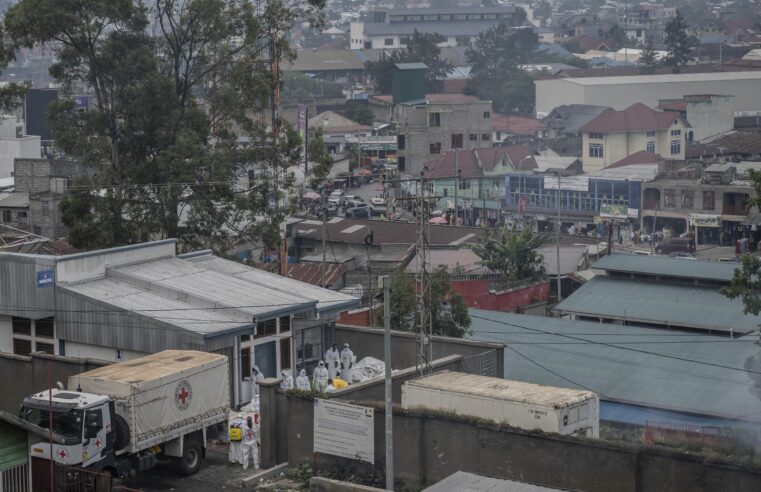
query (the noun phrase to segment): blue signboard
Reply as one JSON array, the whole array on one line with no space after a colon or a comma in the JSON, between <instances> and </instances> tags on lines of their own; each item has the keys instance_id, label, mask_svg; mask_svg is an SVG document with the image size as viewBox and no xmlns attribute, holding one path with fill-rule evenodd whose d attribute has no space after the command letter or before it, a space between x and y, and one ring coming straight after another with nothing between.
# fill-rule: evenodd
<instances>
[{"instance_id":1,"label":"blue signboard","mask_svg":"<svg viewBox=\"0 0 761 492\"><path fill-rule=\"evenodd\" d=\"M42 271L37 271L37 288L47 287L53 285L54 281L54 270L46 270Z\"/></svg>"}]
</instances>

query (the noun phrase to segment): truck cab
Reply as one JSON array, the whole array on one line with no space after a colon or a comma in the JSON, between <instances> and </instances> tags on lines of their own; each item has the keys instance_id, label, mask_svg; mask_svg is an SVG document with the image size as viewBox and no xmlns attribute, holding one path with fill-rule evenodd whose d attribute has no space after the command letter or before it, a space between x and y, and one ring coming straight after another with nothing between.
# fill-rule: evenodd
<instances>
[{"instance_id":1,"label":"truck cab","mask_svg":"<svg viewBox=\"0 0 761 492\"><path fill-rule=\"evenodd\" d=\"M19 418L45 429L50 429L52 424L52 431L65 439L65 444L52 444L53 459L57 462L66 465L74 465L85 467L103 468L113 463L116 440L116 430L112 424L113 401L107 396L71 391L53 389L37 393L24 399ZM47 441L31 445L31 457L50 459L51 446Z\"/></svg>"}]
</instances>

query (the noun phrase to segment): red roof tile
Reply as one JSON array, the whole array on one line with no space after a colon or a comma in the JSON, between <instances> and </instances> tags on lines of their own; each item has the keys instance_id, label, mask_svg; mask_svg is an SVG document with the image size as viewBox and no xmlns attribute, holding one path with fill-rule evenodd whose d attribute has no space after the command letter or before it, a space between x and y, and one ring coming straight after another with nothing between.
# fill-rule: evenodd
<instances>
[{"instance_id":1,"label":"red roof tile","mask_svg":"<svg viewBox=\"0 0 761 492\"><path fill-rule=\"evenodd\" d=\"M653 131L667 129L678 119L683 119L679 114L672 112L664 112L656 111L640 103L636 103L622 111L606 110L585 125L579 130L584 133L608 133L641 131Z\"/></svg>"},{"instance_id":2,"label":"red roof tile","mask_svg":"<svg viewBox=\"0 0 761 492\"><path fill-rule=\"evenodd\" d=\"M431 179L454 177L459 169L461 177L466 178L480 177L484 176L484 171L492 171L505 155L520 170L529 170L537 167L531 148L526 145L476 149L475 150L447 151L438 160L430 161L427 165L429 169L426 173L426 177ZM526 159L527 155L531 157Z\"/></svg>"},{"instance_id":3,"label":"red roof tile","mask_svg":"<svg viewBox=\"0 0 761 492\"><path fill-rule=\"evenodd\" d=\"M503 132L520 135L535 136L539 130L543 129L544 125L540 121L535 118L502 114L496 113L492 113L491 120L493 130Z\"/></svg>"},{"instance_id":4,"label":"red roof tile","mask_svg":"<svg viewBox=\"0 0 761 492\"><path fill-rule=\"evenodd\" d=\"M322 282L322 265L319 263L299 263L295 264L290 264L288 268L288 277L314 285L320 286ZM348 270L348 265L344 263L326 263L326 278L327 288L330 288L337 284Z\"/></svg>"},{"instance_id":5,"label":"red roof tile","mask_svg":"<svg viewBox=\"0 0 761 492\"><path fill-rule=\"evenodd\" d=\"M608 168L615 168L638 164L657 164L662 160L661 156L658 154L645 151L639 151L608 166Z\"/></svg>"}]
</instances>

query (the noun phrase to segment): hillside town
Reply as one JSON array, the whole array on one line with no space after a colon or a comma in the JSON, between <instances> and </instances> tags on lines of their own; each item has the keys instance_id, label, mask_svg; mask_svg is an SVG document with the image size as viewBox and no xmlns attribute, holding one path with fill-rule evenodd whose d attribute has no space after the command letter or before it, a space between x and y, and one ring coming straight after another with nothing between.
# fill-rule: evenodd
<instances>
[{"instance_id":1,"label":"hillside town","mask_svg":"<svg viewBox=\"0 0 761 492\"><path fill-rule=\"evenodd\" d=\"M0 0L0 492L263 491L756 491L761 490L761 9L760 1L496 0Z\"/></svg>"}]
</instances>

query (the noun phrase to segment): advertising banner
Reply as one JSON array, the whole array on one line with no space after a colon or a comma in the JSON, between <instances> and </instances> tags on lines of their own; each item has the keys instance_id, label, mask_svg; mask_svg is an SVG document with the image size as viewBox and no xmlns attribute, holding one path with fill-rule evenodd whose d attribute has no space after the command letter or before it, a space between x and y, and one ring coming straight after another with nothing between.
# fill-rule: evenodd
<instances>
[{"instance_id":1,"label":"advertising banner","mask_svg":"<svg viewBox=\"0 0 761 492\"><path fill-rule=\"evenodd\" d=\"M704 227L708 227L717 228L721 226L721 215L701 214L690 214L689 218L689 222L690 226Z\"/></svg>"},{"instance_id":2,"label":"advertising banner","mask_svg":"<svg viewBox=\"0 0 761 492\"><path fill-rule=\"evenodd\" d=\"M610 204L600 204L600 216L604 218L627 219L629 216L629 210L626 205Z\"/></svg>"}]
</instances>

